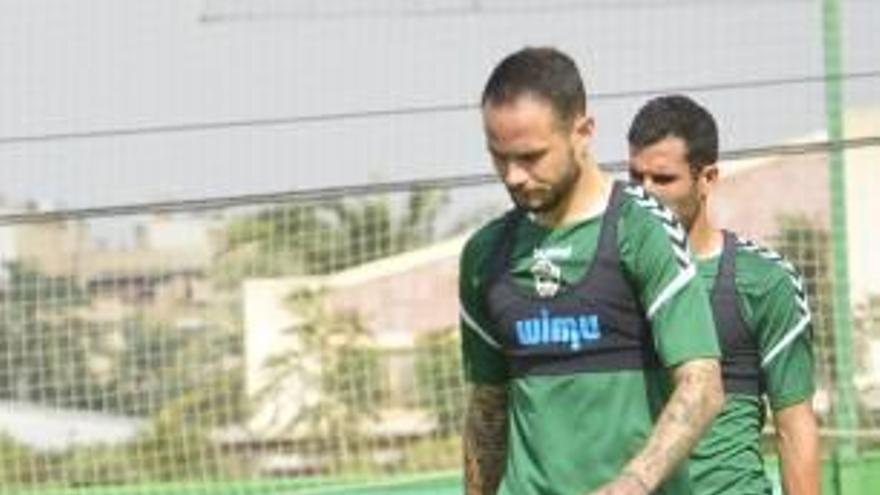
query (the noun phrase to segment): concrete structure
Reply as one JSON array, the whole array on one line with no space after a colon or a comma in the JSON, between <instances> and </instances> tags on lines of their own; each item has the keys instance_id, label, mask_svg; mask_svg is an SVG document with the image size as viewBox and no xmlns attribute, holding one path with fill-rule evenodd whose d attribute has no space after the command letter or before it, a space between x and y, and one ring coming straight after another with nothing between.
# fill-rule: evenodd
<instances>
[{"instance_id":1,"label":"concrete structure","mask_svg":"<svg viewBox=\"0 0 880 495\"><path fill-rule=\"evenodd\" d=\"M0 434L5 434L24 445L39 451L60 451L76 446L103 444L118 444L132 441L147 424L145 419L93 412L61 409L16 402L0 401Z\"/></svg>"},{"instance_id":2,"label":"concrete structure","mask_svg":"<svg viewBox=\"0 0 880 495\"><path fill-rule=\"evenodd\" d=\"M291 434L285 428L304 406L314 399L318 389L296 376L285 377L283 384L275 386L272 396L261 394L274 378L266 363L273 357L298 347L296 329L303 319L293 308L292 296L302 290L324 290L323 304L328 313L355 313L369 333L371 345L390 354L386 376L390 393L406 393L414 388L412 364L405 351L412 349L418 336L457 325L458 317L457 294L457 262L465 237L459 237L427 248L387 258L327 276L247 280L244 285L246 388L250 397L259 397L259 404L250 424L250 430L256 435ZM416 411L404 412L398 411L391 420L399 424L409 424L408 430L425 430L424 413ZM302 365L313 368L321 364L317 362L307 362ZM378 425L364 425L367 429L379 431Z\"/></svg>"},{"instance_id":3,"label":"concrete structure","mask_svg":"<svg viewBox=\"0 0 880 495\"><path fill-rule=\"evenodd\" d=\"M183 318L192 321L194 314L181 314L181 310L207 302L213 296L207 278L218 245L215 222L200 218L171 218L161 215L152 217L137 227L134 246L108 248L95 241L90 230L91 224L85 221L17 223L0 227L0 260L5 268L14 263L36 271L45 276L70 280L86 290L92 305L78 310L78 317L101 323L117 322L138 310L149 309L152 317L167 321Z\"/></svg>"},{"instance_id":4,"label":"concrete structure","mask_svg":"<svg viewBox=\"0 0 880 495\"><path fill-rule=\"evenodd\" d=\"M830 230L830 193L827 155L823 153L806 155L782 156L724 163L720 165L722 176L711 206L713 216L717 223L753 238L770 242L779 232L779 220L786 216L801 216L820 228ZM864 302L870 294L880 294L880 227L876 217L880 209L880 146L846 150L846 201L851 297L854 305ZM847 113L845 123L846 136L850 139L877 135L880 125L880 108L868 108ZM797 140L807 142L826 139L826 135L820 133Z\"/></svg>"}]
</instances>

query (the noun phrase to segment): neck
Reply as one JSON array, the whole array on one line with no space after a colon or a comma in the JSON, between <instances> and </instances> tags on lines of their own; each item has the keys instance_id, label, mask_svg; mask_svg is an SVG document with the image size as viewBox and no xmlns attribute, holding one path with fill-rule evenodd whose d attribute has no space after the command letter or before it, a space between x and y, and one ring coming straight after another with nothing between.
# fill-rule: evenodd
<instances>
[{"instance_id":1,"label":"neck","mask_svg":"<svg viewBox=\"0 0 880 495\"><path fill-rule=\"evenodd\" d=\"M607 192L609 188L610 179L603 174L596 163L588 159L582 166L580 176L567 197L553 210L536 214L536 219L540 224L550 227L557 227L569 222L584 218L586 214L601 211L607 198Z\"/></svg>"},{"instance_id":2,"label":"neck","mask_svg":"<svg viewBox=\"0 0 880 495\"><path fill-rule=\"evenodd\" d=\"M722 232L713 225L707 217L705 205L704 204L689 231L689 241L692 249L696 257L707 257L716 253L722 248L723 242L723 237Z\"/></svg>"}]
</instances>

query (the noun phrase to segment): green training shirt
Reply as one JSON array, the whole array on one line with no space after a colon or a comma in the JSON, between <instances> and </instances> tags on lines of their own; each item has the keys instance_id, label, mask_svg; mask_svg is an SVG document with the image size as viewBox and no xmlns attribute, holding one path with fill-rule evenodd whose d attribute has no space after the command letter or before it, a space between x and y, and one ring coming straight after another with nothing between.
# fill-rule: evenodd
<instances>
[{"instance_id":1,"label":"green training shirt","mask_svg":"<svg viewBox=\"0 0 880 495\"><path fill-rule=\"evenodd\" d=\"M460 285L463 358L467 380L480 384L507 384L509 388L508 462L498 495L567 495L583 493L615 478L626 463L642 449L670 390L664 369L587 372L560 374L511 376L506 354L498 342L486 305L487 277L495 248L505 224L498 218L474 234L463 249L460 268ZM627 186L619 211L617 239L621 269L649 318L652 338L662 365L668 368L696 358L719 356L719 350L708 298L687 251L684 231L677 222L670 222L671 214L637 186ZM555 282L572 285L585 274L595 257L602 223L606 214L550 229L526 219L519 223L514 234L509 270L515 284L537 297ZM656 493L691 494L685 469L678 470ZM675 245L684 245L684 252Z\"/></svg>"},{"instance_id":2,"label":"green training shirt","mask_svg":"<svg viewBox=\"0 0 880 495\"><path fill-rule=\"evenodd\" d=\"M692 454L689 467L696 494L704 495L772 494L771 484L765 473L761 451L761 434L765 421L765 398L774 412L810 399L814 391L812 350L810 340L810 316L802 279L793 266L778 254L748 241L739 241L737 245L735 284L741 315L757 346L761 362L761 378L765 391L765 397L741 394L728 394L725 407ZM711 292L718 274L720 255L698 261L698 270L705 287Z\"/></svg>"}]
</instances>

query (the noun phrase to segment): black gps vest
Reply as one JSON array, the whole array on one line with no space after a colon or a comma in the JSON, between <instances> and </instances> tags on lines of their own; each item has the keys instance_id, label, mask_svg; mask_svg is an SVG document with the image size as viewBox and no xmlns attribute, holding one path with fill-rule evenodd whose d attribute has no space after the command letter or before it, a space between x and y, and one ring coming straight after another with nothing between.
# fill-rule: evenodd
<instances>
[{"instance_id":1,"label":"black gps vest","mask_svg":"<svg viewBox=\"0 0 880 495\"><path fill-rule=\"evenodd\" d=\"M731 232L723 231L723 246L719 266L711 296L711 304L722 353L722 375L725 392L755 395L760 395L764 390L760 370L760 357L756 343L742 315L736 289L736 266L735 262L737 247L736 236Z\"/></svg>"},{"instance_id":2,"label":"black gps vest","mask_svg":"<svg viewBox=\"0 0 880 495\"><path fill-rule=\"evenodd\" d=\"M622 270L618 249L617 227L624 193L623 184L615 181L607 209L602 220L597 253L582 279L567 285L559 279L559 288L552 297L541 297L517 285L509 272L516 231L525 214L517 209L508 213L490 263L487 291L487 309L492 322L492 336L501 346L508 360L510 371L513 377L642 369L660 367L649 326L643 309Z\"/></svg>"}]
</instances>

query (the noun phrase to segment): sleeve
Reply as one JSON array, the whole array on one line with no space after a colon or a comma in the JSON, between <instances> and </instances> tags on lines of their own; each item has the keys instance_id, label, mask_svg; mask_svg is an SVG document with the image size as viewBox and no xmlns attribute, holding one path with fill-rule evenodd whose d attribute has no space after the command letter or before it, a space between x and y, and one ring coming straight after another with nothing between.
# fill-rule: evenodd
<instances>
[{"instance_id":1,"label":"sleeve","mask_svg":"<svg viewBox=\"0 0 880 495\"><path fill-rule=\"evenodd\" d=\"M762 289L755 298L753 309L753 326L756 331L761 355L761 365L767 393L771 408L776 411L811 398L814 391L814 359L811 341L811 317L804 289L803 280L797 272L789 273L778 268L762 281Z\"/></svg>"},{"instance_id":2,"label":"sleeve","mask_svg":"<svg viewBox=\"0 0 880 495\"><path fill-rule=\"evenodd\" d=\"M486 314L484 292L485 294L485 283L480 267L482 263L479 257L481 248L473 239L466 244L460 259L459 284L460 322L462 353L465 378L470 382L481 384L500 384L508 379L507 362L499 344L491 336L489 329L490 322Z\"/></svg>"},{"instance_id":3,"label":"sleeve","mask_svg":"<svg viewBox=\"0 0 880 495\"><path fill-rule=\"evenodd\" d=\"M697 272L688 247L686 233L672 212L639 188L642 196L631 203L622 213L618 230L618 239L624 269L630 279L651 324L656 349L663 364L670 368L692 359L721 356L708 295Z\"/></svg>"}]
</instances>

